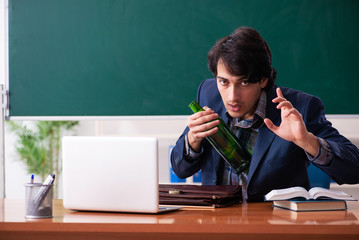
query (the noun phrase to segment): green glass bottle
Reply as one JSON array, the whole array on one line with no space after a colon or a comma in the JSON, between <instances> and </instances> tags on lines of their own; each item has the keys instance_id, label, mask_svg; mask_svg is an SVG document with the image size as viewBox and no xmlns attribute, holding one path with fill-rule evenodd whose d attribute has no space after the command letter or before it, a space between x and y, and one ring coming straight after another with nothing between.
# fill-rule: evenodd
<instances>
[{"instance_id":1,"label":"green glass bottle","mask_svg":"<svg viewBox=\"0 0 359 240\"><path fill-rule=\"evenodd\" d=\"M217 127L218 127L218 131L206 138L210 143L222 157L235 171L238 174L244 171L248 168L250 163L251 155L245 147L241 145L238 139L221 118L219 116L218 121L219 119L220 123ZM197 102L195 99L194 101L189 104L189 106L195 114L196 113L204 110Z\"/></svg>"}]
</instances>

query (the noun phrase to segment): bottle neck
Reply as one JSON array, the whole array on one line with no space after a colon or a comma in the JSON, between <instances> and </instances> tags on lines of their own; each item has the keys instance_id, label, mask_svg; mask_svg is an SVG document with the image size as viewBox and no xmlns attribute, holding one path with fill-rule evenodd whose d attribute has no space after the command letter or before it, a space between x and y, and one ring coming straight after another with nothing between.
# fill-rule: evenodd
<instances>
[{"instance_id":1,"label":"bottle neck","mask_svg":"<svg viewBox=\"0 0 359 240\"><path fill-rule=\"evenodd\" d=\"M204 111L204 109L198 104L196 100L192 101L189 105L189 106L192 110L194 113L201 112L199 111Z\"/></svg>"}]
</instances>

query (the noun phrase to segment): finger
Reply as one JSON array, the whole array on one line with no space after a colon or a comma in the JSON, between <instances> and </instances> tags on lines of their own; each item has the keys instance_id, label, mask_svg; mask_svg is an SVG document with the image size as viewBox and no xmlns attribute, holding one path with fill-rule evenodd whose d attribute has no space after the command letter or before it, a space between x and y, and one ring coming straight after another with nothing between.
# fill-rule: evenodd
<instances>
[{"instance_id":1,"label":"finger","mask_svg":"<svg viewBox=\"0 0 359 240\"><path fill-rule=\"evenodd\" d=\"M199 119L203 117L207 117L207 120L212 120L216 118L218 118L218 114L214 113L214 111L208 108L208 109L204 110L206 111L201 111L193 114L189 116L188 120L191 121L193 121Z\"/></svg>"},{"instance_id":2,"label":"finger","mask_svg":"<svg viewBox=\"0 0 359 240\"><path fill-rule=\"evenodd\" d=\"M212 121L200 124L196 124L196 122L189 123L189 128L194 132L202 132L207 131L215 127L220 123L219 120L215 120L213 121Z\"/></svg>"},{"instance_id":3,"label":"finger","mask_svg":"<svg viewBox=\"0 0 359 240\"><path fill-rule=\"evenodd\" d=\"M190 120L188 123L188 126L190 129L195 127L203 125L206 126L210 126L205 128L208 128L213 127L219 123L218 119L218 115L216 114L212 114L210 115L206 115L194 120ZM212 125L215 124L214 126Z\"/></svg>"},{"instance_id":4,"label":"finger","mask_svg":"<svg viewBox=\"0 0 359 240\"><path fill-rule=\"evenodd\" d=\"M289 109L293 108L292 104L288 101L282 101L284 102L280 102L277 106L276 108L279 109L284 108L288 108Z\"/></svg>"},{"instance_id":5,"label":"finger","mask_svg":"<svg viewBox=\"0 0 359 240\"><path fill-rule=\"evenodd\" d=\"M284 116L285 117L287 117L291 115L294 115L299 118L300 116L301 118L301 114L294 108L290 109L289 112L288 110Z\"/></svg>"},{"instance_id":6,"label":"finger","mask_svg":"<svg viewBox=\"0 0 359 240\"><path fill-rule=\"evenodd\" d=\"M192 128L188 133L189 138L193 139L191 140L196 142L201 141L205 138L213 134L219 130L217 129L219 128L215 127L201 131L200 127L196 128Z\"/></svg>"},{"instance_id":7,"label":"finger","mask_svg":"<svg viewBox=\"0 0 359 240\"><path fill-rule=\"evenodd\" d=\"M287 101L287 99L281 97L277 97L273 99L272 102L274 103L278 103L283 101Z\"/></svg>"},{"instance_id":8,"label":"finger","mask_svg":"<svg viewBox=\"0 0 359 240\"><path fill-rule=\"evenodd\" d=\"M277 86L276 92L278 97L284 98L283 94L282 93L280 88L278 87Z\"/></svg>"},{"instance_id":9,"label":"finger","mask_svg":"<svg viewBox=\"0 0 359 240\"><path fill-rule=\"evenodd\" d=\"M209 108L205 108L207 109L204 109L204 111L200 111L191 115L190 117L194 118L195 119L201 116L206 115L213 113L215 112Z\"/></svg>"},{"instance_id":10,"label":"finger","mask_svg":"<svg viewBox=\"0 0 359 240\"><path fill-rule=\"evenodd\" d=\"M272 121L270 119L266 118L265 117L264 122L268 128L269 129L275 133L277 131L278 127L274 125Z\"/></svg>"},{"instance_id":11,"label":"finger","mask_svg":"<svg viewBox=\"0 0 359 240\"><path fill-rule=\"evenodd\" d=\"M218 129L219 128L215 127L210 129L209 130L195 133L196 138L198 139L202 139L211 135L218 131Z\"/></svg>"}]
</instances>

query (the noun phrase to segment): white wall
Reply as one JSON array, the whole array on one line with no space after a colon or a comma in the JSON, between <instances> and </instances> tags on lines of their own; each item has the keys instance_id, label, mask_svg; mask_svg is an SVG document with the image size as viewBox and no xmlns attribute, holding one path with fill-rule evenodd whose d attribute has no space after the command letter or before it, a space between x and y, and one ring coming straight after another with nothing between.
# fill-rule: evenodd
<instances>
[{"instance_id":1,"label":"white wall","mask_svg":"<svg viewBox=\"0 0 359 240\"><path fill-rule=\"evenodd\" d=\"M351 115L353 116L347 115L328 115L327 117L328 119L332 124L339 132L341 134L350 139L352 143L359 147L359 115Z\"/></svg>"},{"instance_id":2,"label":"white wall","mask_svg":"<svg viewBox=\"0 0 359 240\"><path fill-rule=\"evenodd\" d=\"M187 119L173 120L162 120L144 119L142 120L121 120L81 121L75 133L79 135L108 136L154 136L159 138L159 160L160 182L163 183L169 182L168 145L173 145L184 129L187 123ZM5 147L6 171L6 198L24 198L24 183L29 181L31 175L25 172L24 165L18 159L14 149L15 136L6 130ZM359 147L359 119L332 115L327 116L332 122L334 127L338 129L340 133L350 138ZM56 180L61 181L61 176Z\"/></svg>"},{"instance_id":3,"label":"white wall","mask_svg":"<svg viewBox=\"0 0 359 240\"><path fill-rule=\"evenodd\" d=\"M168 146L173 145L186 126L187 119L177 120L158 120L144 119L142 120L119 120L113 121L109 120L93 121L81 121L79 126L76 130L76 135L89 136L151 136L159 138L159 167L160 177L159 181L162 183L169 183ZM31 174L27 173L25 169L25 165L18 159L15 149L16 136L6 128L5 143L5 153L6 165L5 169L6 173L6 197L18 199L24 198L24 183L29 182ZM56 180L61 184L61 175ZM39 182L40 178L35 178L35 181ZM62 192L60 192L59 197L62 198ZM60 184L59 189L61 190L62 186Z\"/></svg>"}]
</instances>

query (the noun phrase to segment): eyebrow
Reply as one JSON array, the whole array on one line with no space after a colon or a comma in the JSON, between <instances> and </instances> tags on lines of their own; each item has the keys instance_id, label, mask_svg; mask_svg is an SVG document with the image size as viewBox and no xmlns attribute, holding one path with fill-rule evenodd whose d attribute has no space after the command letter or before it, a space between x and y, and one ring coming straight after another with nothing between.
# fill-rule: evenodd
<instances>
[{"instance_id":1,"label":"eyebrow","mask_svg":"<svg viewBox=\"0 0 359 240\"><path fill-rule=\"evenodd\" d=\"M244 77L240 77L235 80L238 81L248 80L246 76L242 76ZM217 75L217 78L219 78L223 80L227 80L228 82L228 79Z\"/></svg>"}]
</instances>

